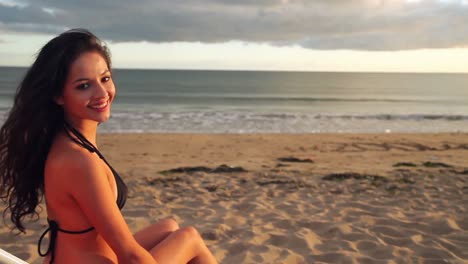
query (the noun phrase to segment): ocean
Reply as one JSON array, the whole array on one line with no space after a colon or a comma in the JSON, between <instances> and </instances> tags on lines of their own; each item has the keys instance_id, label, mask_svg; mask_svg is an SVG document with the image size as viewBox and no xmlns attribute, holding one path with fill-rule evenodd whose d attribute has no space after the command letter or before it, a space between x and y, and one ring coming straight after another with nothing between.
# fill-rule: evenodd
<instances>
[{"instance_id":1,"label":"ocean","mask_svg":"<svg viewBox=\"0 0 468 264\"><path fill-rule=\"evenodd\" d=\"M419 133L468 132L468 74L390 73L359 73L224 71L176 70L140 70L114 69L113 76L117 91L117 96L112 107L111 120L100 125L99 132L138 133L148 132L169 133L342 133L348 132L359 133ZM0 122L3 123L4 118L12 104L14 94L19 81L27 68L0 67Z\"/></svg>"}]
</instances>

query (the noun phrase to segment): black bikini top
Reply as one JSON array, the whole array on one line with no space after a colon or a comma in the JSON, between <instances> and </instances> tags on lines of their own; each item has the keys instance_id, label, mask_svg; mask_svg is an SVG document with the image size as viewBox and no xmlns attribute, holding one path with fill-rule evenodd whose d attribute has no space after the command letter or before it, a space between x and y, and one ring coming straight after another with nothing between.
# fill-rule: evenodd
<instances>
[{"instance_id":1,"label":"black bikini top","mask_svg":"<svg viewBox=\"0 0 468 264\"><path fill-rule=\"evenodd\" d=\"M78 144L82 146L92 153L95 153L108 165L112 172L116 182L117 188L117 204L120 210L123 208L126 202L127 197L128 189L126 185L122 179L118 174L106 160L96 147L90 142L77 130L66 122L64 126L66 133L71 140ZM55 246L56 242L57 232L61 232L69 234L82 234L94 230L94 226L87 229L78 231L73 231L61 229L56 221L47 219L49 226L41 236L38 242L38 251L39 255L43 257L50 253L51 253L50 263L53 263L55 255ZM49 246L46 252L42 254L40 245L42 241L45 236L49 231L51 232ZM70 133L71 132L75 137L73 137Z\"/></svg>"}]
</instances>

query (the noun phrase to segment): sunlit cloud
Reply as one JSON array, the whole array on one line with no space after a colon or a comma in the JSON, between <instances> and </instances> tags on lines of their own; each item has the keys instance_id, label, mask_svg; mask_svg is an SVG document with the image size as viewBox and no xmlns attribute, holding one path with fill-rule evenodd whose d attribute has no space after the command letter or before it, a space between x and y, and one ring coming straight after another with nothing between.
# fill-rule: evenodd
<instances>
[{"instance_id":1,"label":"sunlit cloud","mask_svg":"<svg viewBox=\"0 0 468 264\"><path fill-rule=\"evenodd\" d=\"M143 68L207 69L243 69L329 71L380 71L467 72L468 40L468 0L236 0L174 0L170 1L156 0L107 0L99 1L83 0L79 1L61 0L0 0L0 63L12 65L28 65L39 48L51 37L70 28L83 27L89 29L108 42L114 55L116 67Z\"/></svg>"},{"instance_id":2,"label":"sunlit cloud","mask_svg":"<svg viewBox=\"0 0 468 264\"><path fill-rule=\"evenodd\" d=\"M60 33L64 28L83 27L88 28L106 38L116 42L145 41L158 43L183 41L188 42L219 43L235 40L244 42L267 43L274 45L299 45L306 48L327 50L342 49L367 50L398 50L432 48L446 48L466 46L468 42L468 11L467 0L322 0L316 1L294 0L242 0L238 1L218 0L205 0L173 1L151 0L128 1L124 0L106 1L26 0L20 1L0 0L0 30L11 32L29 32Z\"/></svg>"}]
</instances>

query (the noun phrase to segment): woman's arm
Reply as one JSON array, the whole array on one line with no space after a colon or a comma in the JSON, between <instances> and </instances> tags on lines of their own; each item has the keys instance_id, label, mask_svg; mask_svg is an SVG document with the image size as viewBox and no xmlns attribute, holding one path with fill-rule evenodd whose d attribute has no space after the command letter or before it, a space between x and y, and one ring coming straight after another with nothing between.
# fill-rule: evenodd
<instances>
[{"instance_id":1,"label":"woman's arm","mask_svg":"<svg viewBox=\"0 0 468 264\"><path fill-rule=\"evenodd\" d=\"M105 170L99 160L91 153L78 152L71 155L75 156L63 169L63 175L73 175L73 180L70 184L69 191L91 223L113 250L116 254L120 263L156 263L151 254L138 244L125 221L116 203L115 198L110 187Z\"/></svg>"}]
</instances>

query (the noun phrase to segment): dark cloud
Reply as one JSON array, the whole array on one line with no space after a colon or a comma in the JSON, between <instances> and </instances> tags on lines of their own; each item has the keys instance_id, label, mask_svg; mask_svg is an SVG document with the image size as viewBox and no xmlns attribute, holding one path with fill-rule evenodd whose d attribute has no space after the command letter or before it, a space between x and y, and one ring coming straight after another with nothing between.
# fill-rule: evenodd
<instances>
[{"instance_id":1,"label":"dark cloud","mask_svg":"<svg viewBox=\"0 0 468 264\"><path fill-rule=\"evenodd\" d=\"M54 33L60 33L66 28L81 27L88 28L105 39L116 42L129 41L169 42L179 41L200 42L223 42L234 40L257 42L267 42L278 45L300 45L307 48L322 49L397 50L401 49L468 47L468 6L460 1L447 1L429 0L410 3L404 0L319 0L315 1L297 0L175 0L168 1L156 0L144 0L132 1L122 0L82 1L58 0L23 0L23 7L0 5L0 30Z\"/></svg>"}]
</instances>

